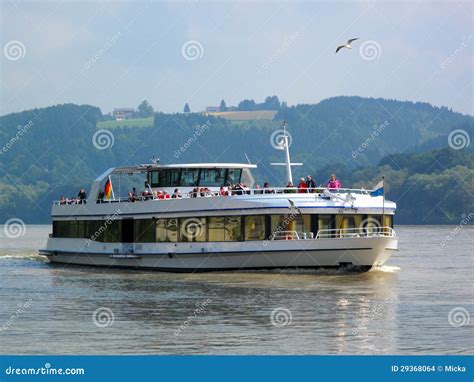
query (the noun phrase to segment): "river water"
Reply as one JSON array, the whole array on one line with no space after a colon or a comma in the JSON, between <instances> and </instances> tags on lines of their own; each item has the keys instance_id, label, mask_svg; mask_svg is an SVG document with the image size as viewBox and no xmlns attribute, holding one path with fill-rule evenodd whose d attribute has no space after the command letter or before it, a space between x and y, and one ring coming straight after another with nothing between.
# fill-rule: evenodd
<instances>
[{"instance_id":1,"label":"river water","mask_svg":"<svg viewBox=\"0 0 474 382\"><path fill-rule=\"evenodd\" d=\"M181 274L93 268L50 264L36 254L44 244L51 226L26 226L25 236L6 238L0 225L0 354L299 354L472 354L474 349L474 289L473 226L400 226L395 228L400 238L400 249L383 268L361 274L321 271L212 273L204 274Z\"/></svg>"}]
</instances>

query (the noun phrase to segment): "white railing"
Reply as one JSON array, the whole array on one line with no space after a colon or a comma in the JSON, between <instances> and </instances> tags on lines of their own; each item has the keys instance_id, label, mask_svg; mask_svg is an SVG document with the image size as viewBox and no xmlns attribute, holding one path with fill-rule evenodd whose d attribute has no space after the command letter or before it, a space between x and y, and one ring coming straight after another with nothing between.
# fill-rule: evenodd
<instances>
[{"instance_id":1,"label":"white railing","mask_svg":"<svg viewBox=\"0 0 474 382\"><path fill-rule=\"evenodd\" d=\"M287 231L276 231L271 235L270 240L301 240L314 239L314 235L312 232L306 233L307 232Z\"/></svg>"},{"instance_id":2,"label":"white railing","mask_svg":"<svg viewBox=\"0 0 474 382\"><path fill-rule=\"evenodd\" d=\"M346 194L350 193L359 194L369 194L372 190L361 189L341 188L336 190L323 187L308 189L299 189L295 187L291 188L283 187L273 187L269 188L257 188L251 189L233 190L229 192L229 195L220 195L218 191L209 191L201 195L200 191L196 197L192 192L183 194L180 197L174 198L170 195L165 198L158 196L136 196L133 200L129 197L118 197L111 199L100 199L96 201L87 200L87 203L114 203L152 201L160 201L186 199L197 197L218 197L241 196L247 196L251 195L260 196L273 196L271 195L289 196L293 194L302 195L316 195L319 197L329 199L331 194ZM70 199L53 201L53 205L60 205L81 204L80 200L73 198Z\"/></svg>"},{"instance_id":3,"label":"white railing","mask_svg":"<svg viewBox=\"0 0 474 382\"><path fill-rule=\"evenodd\" d=\"M359 228L337 229L325 229L319 230L316 236L316 239L327 238L348 238L371 237L396 237L396 233L392 228L387 226L388 227L367 227Z\"/></svg>"}]
</instances>

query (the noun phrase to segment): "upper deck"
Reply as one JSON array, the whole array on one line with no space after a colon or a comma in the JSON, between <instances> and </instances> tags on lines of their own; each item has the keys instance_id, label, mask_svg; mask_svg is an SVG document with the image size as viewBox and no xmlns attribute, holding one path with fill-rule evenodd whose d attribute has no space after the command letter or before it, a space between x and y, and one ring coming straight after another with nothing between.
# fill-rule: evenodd
<instances>
[{"instance_id":1,"label":"upper deck","mask_svg":"<svg viewBox=\"0 0 474 382\"><path fill-rule=\"evenodd\" d=\"M121 215L151 215L162 214L178 216L191 215L197 213L215 215L238 213L245 210L251 213L268 213L291 208L296 208L309 213L339 213L344 210L349 213L382 213L382 209L387 214L393 214L396 208L396 203L386 200L381 196L371 196L371 191L363 189L348 189L330 190L326 188L318 188L304 192L300 192L295 188L272 187L263 189L257 188L233 191L231 195L221 195L217 192L209 192L205 194L186 193L179 197L175 198L170 195L166 197L151 195L147 197L139 196L135 201L127 197L119 197L109 200L96 200L89 198L86 204L79 204L75 201L65 204L58 201L54 202L52 213L53 217L62 216L105 216L117 213Z\"/></svg>"}]
</instances>

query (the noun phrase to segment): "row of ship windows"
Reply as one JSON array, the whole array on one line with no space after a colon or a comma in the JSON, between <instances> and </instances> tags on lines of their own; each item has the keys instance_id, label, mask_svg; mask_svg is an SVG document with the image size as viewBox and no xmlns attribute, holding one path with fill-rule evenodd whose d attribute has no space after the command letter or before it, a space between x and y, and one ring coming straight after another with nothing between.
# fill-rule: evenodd
<instances>
[{"instance_id":1,"label":"row of ship windows","mask_svg":"<svg viewBox=\"0 0 474 382\"><path fill-rule=\"evenodd\" d=\"M157 242L205 242L266 240L278 233L289 231L308 234L312 231L315 236L318 230L333 229L367 228L381 226L393 226L392 215L327 215L302 214L304 215L252 215L240 216L145 219L71 220L53 221L53 237L62 238L82 238L102 242L134 242L138 243Z\"/></svg>"}]
</instances>

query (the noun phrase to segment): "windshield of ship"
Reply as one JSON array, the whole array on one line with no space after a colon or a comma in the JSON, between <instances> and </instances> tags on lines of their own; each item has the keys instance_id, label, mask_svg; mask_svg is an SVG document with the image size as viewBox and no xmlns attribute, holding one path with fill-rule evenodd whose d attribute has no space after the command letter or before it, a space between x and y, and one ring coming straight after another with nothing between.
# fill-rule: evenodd
<instances>
[{"instance_id":1,"label":"windshield of ship","mask_svg":"<svg viewBox=\"0 0 474 382\"><path fill-rule=\"evenodd\" d=\"M233 185L239 183L242 175L242 169L230 169L220 168L184 169L165 169L167 168L149 172L149 181L152 187L220 187L229 184Z\"/></svg>"}]
</instances>

